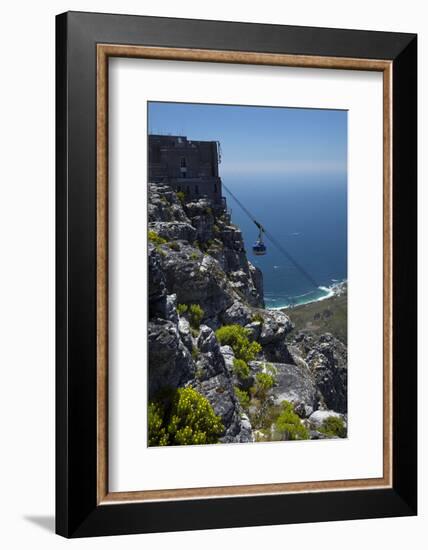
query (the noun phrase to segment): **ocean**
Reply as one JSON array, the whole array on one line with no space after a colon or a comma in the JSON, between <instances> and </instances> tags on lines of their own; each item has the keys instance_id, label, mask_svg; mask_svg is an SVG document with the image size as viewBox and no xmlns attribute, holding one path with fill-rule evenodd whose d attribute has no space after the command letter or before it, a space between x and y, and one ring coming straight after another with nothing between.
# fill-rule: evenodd
<instances>
[{"instance_id":1,"label":"ocean","mask_svg":"<svg viewBox=\"0 0 428 550\"><path fill-rule=\"evenodd\" d=\"M232 215L232 221L242 229L248 259L263 272L265 304L267 308L282 308L323 299L331 295L334 285L347 279L347 192L346 175L332 175L300 174L282 178L260 177L243 178L234 176L222 177L223 182L242 203L245 207L310 276L310 279L304 276L280 250L266 238L267 254L263 256L255 256L252 251L252 246L258 235L258 230L252 221L228 193L225 189L222 194L227 198L228 209Z\"/></svg>"}]
</instances>

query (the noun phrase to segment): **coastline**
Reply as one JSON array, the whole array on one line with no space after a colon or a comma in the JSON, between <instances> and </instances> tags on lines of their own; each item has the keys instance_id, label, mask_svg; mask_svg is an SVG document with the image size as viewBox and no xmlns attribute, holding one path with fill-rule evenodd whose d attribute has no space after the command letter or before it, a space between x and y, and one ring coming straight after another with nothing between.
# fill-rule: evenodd
<instances>
[{"instance_id":1,"label":"coastline","mask_svg":"<svg viewBox=\"0 0 428 550\"><path fill-rule=\"evenodd\" d=\"M347 282L345 281L334 286L332 290L332 294L327 298L300 305L290 308L283 308L282 311L288 315L294 326L292 333L293 334L303 331L319 335L330 333L337 338L344 344L347 345Z\"/></svg>"},{"instance_id":2,"label":"coastline","mask_svg":"<svg viewBox=\"0 0 428 550\"><path fill-rule=\"evenodd\" d=\"M294 309L294 308L316 303L332 298L336 296L340 296L347 292L347 279L335 282L328 287L324 286L319 286L318 289L323 291L325 294L315 298L310 298L305 301L297 302L293 305L290 304L286 305L266 307L267 310L278 310L287 312L288 311Z\"/></svg>"}]
</instances>

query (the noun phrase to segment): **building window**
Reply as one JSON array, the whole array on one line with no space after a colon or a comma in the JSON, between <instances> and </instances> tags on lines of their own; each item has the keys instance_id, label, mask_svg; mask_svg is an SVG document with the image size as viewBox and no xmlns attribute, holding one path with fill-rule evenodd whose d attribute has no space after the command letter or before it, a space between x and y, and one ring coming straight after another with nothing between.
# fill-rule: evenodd
<instances>
[{"instance_id":1,"label":"building window","mask_svg":"<svg viewBox=\"0 0 428 550\"><path fill-rule=\"evenodd\" d=\"M195 194L198 195L199 195L199 189L198 185L195 185Z\"/></svg>"},{"instance_id":2,"label":"building window","mask_svg":"<svg viewBox=\"0 0 428 550\"><path fill-rule=\"evenodd\" d=\"M186 160L184 157L182 159L181 157L180 166L181 168L185 168L187 167Z\"/></svg>"},{"instance_id":3,"label":"building window","mask_svg":"<svg viewBox=\"0 0 428 550\"><path fill-rule=\"evenodd\" d=\"M218 184L214 183L214 192L217 193L217 185Z\"/></svg>"}]
</instances>

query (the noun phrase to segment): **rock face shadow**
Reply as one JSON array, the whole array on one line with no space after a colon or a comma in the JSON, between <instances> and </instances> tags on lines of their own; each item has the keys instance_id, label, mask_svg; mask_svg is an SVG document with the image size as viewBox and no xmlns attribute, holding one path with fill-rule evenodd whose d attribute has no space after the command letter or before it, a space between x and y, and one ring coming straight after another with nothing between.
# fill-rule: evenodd
<instances>
[{"instance_id":1,"label":"rock face shadow","mask_svg":"<svg viewBox=\"0 0 428 550\"><path fill-rule=\"evenodd\" d=\"M27 516L23 516L25 520L30 522L49 532L54 533L55 531L55 520L54 516L42 516L31 515Z\"/></svg>"}]
</instances>

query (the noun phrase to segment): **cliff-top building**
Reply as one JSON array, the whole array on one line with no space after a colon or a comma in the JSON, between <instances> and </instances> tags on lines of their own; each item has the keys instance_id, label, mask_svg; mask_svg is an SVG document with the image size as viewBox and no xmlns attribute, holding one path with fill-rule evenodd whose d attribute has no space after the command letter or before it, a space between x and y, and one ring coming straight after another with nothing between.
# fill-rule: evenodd
<instances>
[{"instance_id":1,"label":"cliff-top building","mask_svg":"<svg viewBox=\"0 0 428 550\"><path fill-rule=\"evenodd\" d=\"M205 196L215 203L219 204L223 203L221 181L218 171L218 167L220 160L220 149L218 141L197 141L189 140L184 136L156 135L149 135L149 182L156 183L165 183L171 186L178 192L183 192L191 199Z\"/></svg>"}]
</instances>

